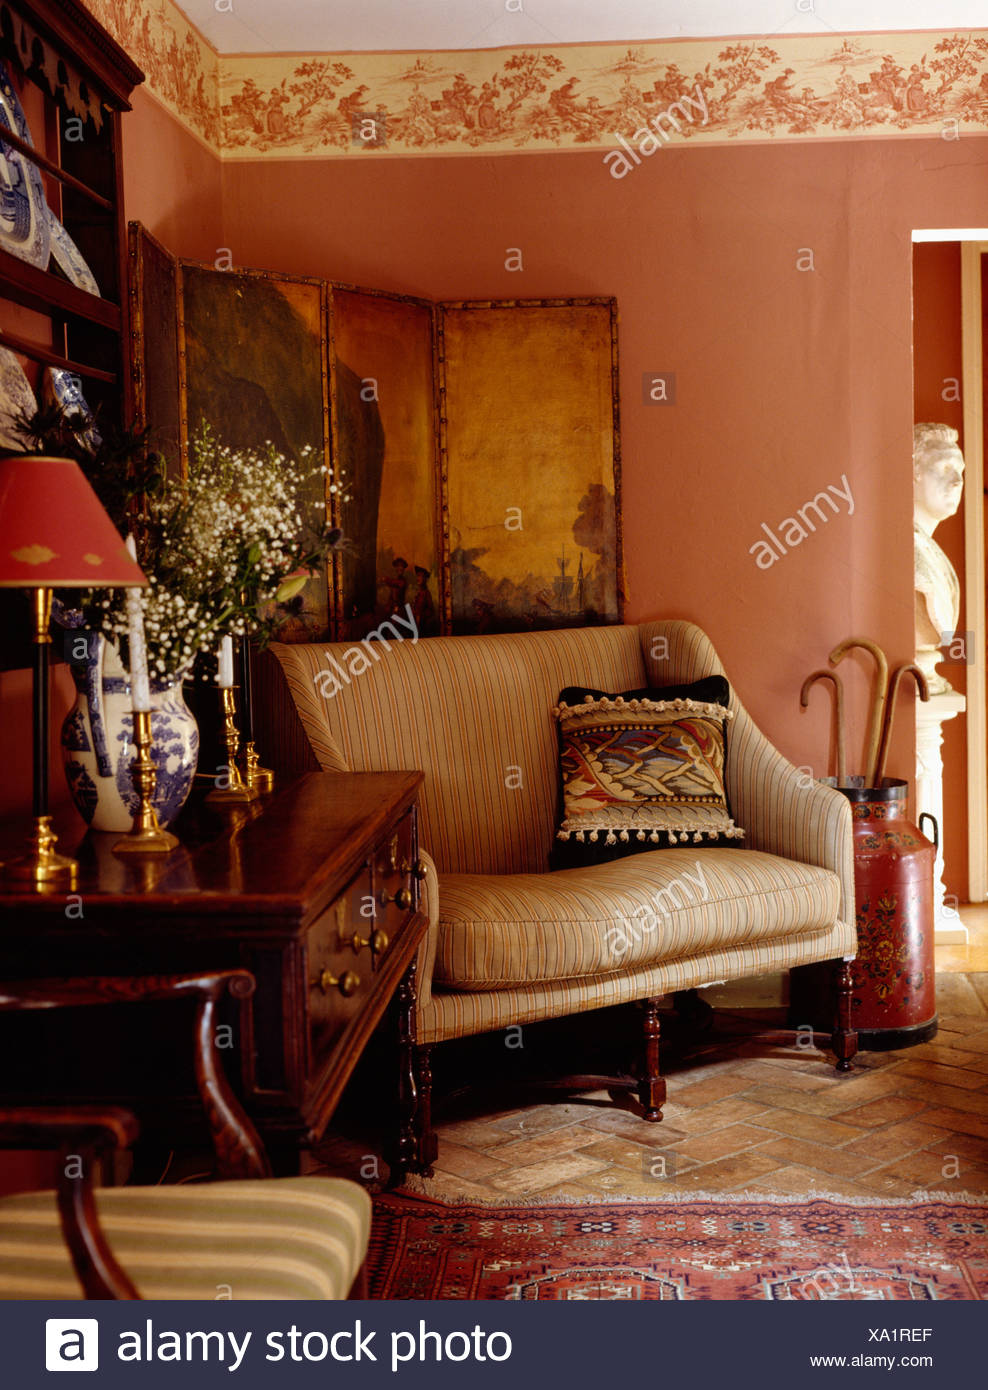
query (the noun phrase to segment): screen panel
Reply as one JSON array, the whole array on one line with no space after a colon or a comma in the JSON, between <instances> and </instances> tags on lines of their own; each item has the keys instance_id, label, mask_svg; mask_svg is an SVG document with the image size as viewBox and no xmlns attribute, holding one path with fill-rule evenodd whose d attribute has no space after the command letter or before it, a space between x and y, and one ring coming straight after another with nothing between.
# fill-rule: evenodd
<instances>
[{"instance_id":1,"label":"screen panel","mask_svg":"<svg viewBox=\"0 0 988 1390\"><path fill-rule=\"evenodd\" d=\"M618 622L621 616L618 440L616 426L616 353L614 301L610 300L451 303L440 307L441 444L448 513L451 630L456 633L510 631Z\"/></svg>"}]
</instances>

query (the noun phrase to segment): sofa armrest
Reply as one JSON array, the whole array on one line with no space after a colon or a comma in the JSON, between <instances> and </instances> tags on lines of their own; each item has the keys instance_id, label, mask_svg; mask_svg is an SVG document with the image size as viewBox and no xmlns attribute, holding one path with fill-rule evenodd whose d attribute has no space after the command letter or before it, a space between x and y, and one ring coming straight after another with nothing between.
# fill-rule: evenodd
<instances>
[{"instance_id":1,"label":"sofa armrest","mask_svg":"<svg viewBox=\"0 0 988 1390\"><path fill-rule=\"evenodd\" d=\"M854 871L850 805L840 793L815 781L791 764L757 728L732 686L732 720L728 730L727 790L733 817L745 831L744 846L836 872L841 884L841 921L854 922ZM659 620L640 625L640 640L649 684L659 686L695 681L711 675L727 675L711 641L698 626L681 620Z\"/></svg>"},{"instance_id":2,"label":"sofa armrest","mask_svg":"<svg viewBox=\"0 0 988 1390\"><path fill-rule=\"evenodd\" d=\"M792 765L761 732L740 704L729 733L728 785L735 821L744 828L746 846L788 859L829 869L837 875L841 884L840 920L851 923L856 918L851 804L838 791L814 781L808 773Z\"/></svg>"},{"instance_id":3,"label":"sofa armrest","mask_svg":"<svg viewBox=\"0 0 988 1390\"><path fill-rule=\"evenodd\" d=\"M437 869L431 856L420 848L419 856L426 869L425 877L420 880L419 910L429 918L429 926L419 946L416 958L417 974L417 1006L420 1010L431 1002L431 986L438 940L439 900Z\"/></svg>"}]
</instances>

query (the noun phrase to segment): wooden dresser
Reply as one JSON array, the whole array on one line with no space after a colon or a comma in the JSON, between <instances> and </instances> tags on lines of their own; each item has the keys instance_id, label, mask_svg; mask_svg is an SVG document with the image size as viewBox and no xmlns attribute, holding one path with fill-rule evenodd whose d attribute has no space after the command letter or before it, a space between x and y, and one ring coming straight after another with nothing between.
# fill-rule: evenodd
<instances>
[{"instance_id":1,"label":"wooden dresser","mask_svg":"<svg viewBox=\"0 0 988 1390\"><path fill-rule=\"evenodd\" d=\"M77 893L24 894L0 883L0 976L8 978L179 972L240 965L252 970L258 985L253 999L231 1004L216 1040L228 1070L267 1145L277 1172L297 1170L301 1151L321 1139L360 1054L395 995L401 1044L393 1078L382 1084L382 1102L400 1095L400 1135L393 1156L400 1166L410 1158L415 1095L411 1062L416 953L428 921L418 910L420 875L415 800L421 773L308 773L282 778L274 791L252 804L231 809L196 800L176 822L181 847L165 858L120 858L111 851L118 836L87 834L74 850L70 836L60 842L81 861ZM0 1095L118 1100L135 1108L152 1149L179 1149L201 1120L191 1073L188 1019L173 1017L174 1006L140 1027L132 1012L96 1021L92 1016L2 1020ZM16 830L2 828L0 856L17 844Z\"/></svg>"}]
</instances>

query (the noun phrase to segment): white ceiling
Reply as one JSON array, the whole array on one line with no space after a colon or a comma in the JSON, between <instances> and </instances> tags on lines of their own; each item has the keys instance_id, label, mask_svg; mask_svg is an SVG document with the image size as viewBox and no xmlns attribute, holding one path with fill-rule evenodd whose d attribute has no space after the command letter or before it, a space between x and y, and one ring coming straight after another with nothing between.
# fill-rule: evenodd
<instances>
[{"instance_id":1,"label":"white ceiling","mask_svg":"<svg viewBox=\"0 0 988 1390\"><path fill-rule=\"evenodd\" d=\"M786 34L981 28L988 26L986 0L275 0L179 0L179 5L220 53L275 52L421 51L752 34L781 36Z\"/></svg>"}]
</instances>

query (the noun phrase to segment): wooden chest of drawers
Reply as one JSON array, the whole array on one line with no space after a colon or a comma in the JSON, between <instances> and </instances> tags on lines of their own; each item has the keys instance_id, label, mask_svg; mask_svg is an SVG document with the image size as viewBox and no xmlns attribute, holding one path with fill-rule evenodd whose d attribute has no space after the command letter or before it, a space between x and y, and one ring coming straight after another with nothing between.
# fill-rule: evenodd
<instances>
[{"instance_id":1,"label":"wooden chest of drawers","mask_svg":"<svg viewBox=\"0 0 988 1390\"><path fill-rule=\"evenodd\" d=\"M137 860L112 855L113 836L87 835L73 852L80 861L77 912L62 894L0 893L0 969L7 978L83 974L167 973L242 965L257 977L256 995L228 1015L229 1027L217 1046L279 1170L296 1167L300 1150L320 1139L362 1050L396 992L405 1016L399 1031L405 1037L414 1000L414 960L427 920L418 910L419 874L415 800L421 773L307 773L285 778L260 802L230 810L198 803L176 825L181 847L166 858ZM89 1017L84 1041L62 1029L81 1026L61 1019L4 1019L0 1048L24 1062L4 1069L0 1089L5 1096L112 1098L133 1105L148 1136L173 1147L198 1107L188 1071L188 1022L162 1016L150 1037L138 1039L113 1019L95 1035ZM405 1057L392 1084L410 1096L410 1059ZM410 1143L404 1116L402 1151Z\"/></svg>"}]
</instances>

